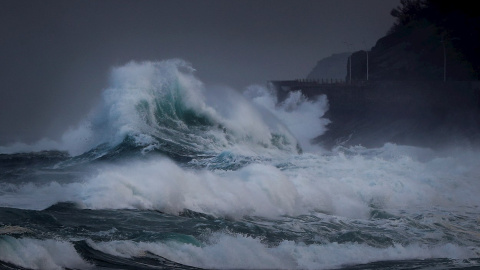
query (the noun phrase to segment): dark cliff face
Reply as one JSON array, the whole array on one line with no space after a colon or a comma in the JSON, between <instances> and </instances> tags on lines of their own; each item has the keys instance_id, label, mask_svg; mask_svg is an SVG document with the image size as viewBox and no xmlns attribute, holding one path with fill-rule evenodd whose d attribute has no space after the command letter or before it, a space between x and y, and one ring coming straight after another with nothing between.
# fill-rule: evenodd
<instances>
[{"instance_id":1,"label":"dark cliff face","mask_svg":"<svg viewBox=\"0 0 480 270\"><path fill-rule=\"evenodd\" d=\"M369 80L377 81L384 80L444 80L444 75L446 80L479 80L480 68L480 15L468 11L467 3L459 6L432 1L411 1L404 1L406 6L418 3L417 10L402 11L409 14L398 15L401 11L391 13L399 17L399 21L393 26L388 35L378 40L376 44L368 54L368 70ZM352 54L352 81L366 81L367 68L366 51L360 51ZM350 67L348 62L346 81L350 79Z\"/></svg>"},{"instance_id":2,"label":"dark cliff face","mask_svg":"<svg viewBox=\"0 0 480 270\"><path fill-rule=\"evenodd\" d=\"M300 90L308 97L322 94L326 95L329 103L329 109L325 115L331 122L326 133L316 138L315 141L327 147L361 145L368 147L378 147L387 142L435 148L455 146L480 146L480 46L480 11L473 7L472 2L423 0L400 0L401 6L391 12L398 20L386 36L378 40L375 46L369 51L358 51L351 54L344 66L346 83L334 84L296 81L288 82L277 82L277 89Z\"/></svg>"}]
</instances>

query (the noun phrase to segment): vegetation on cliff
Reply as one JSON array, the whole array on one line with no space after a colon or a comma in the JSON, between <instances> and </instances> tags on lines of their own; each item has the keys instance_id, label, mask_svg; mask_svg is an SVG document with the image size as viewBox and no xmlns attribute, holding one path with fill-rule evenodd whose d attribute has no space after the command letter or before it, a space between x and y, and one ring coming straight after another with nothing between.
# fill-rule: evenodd
<instances>
[{"instance_id":1,"label":"vegetation on cliff","mask_svg":"<svg viewBox=\"0 0 480 270\"><path fill-rule=\"evenodd\" d=\"M474 7L474 1L401 0L399 6L391 11L391 15L397 19L385 37L381 38L369 53L369 80L476 80L480 78L480 11ZM352 81L366 81L367 67L367 52L361 51L352 54ZM351 76L347 73L347 80Z\"/></svg>"}]
</instances>

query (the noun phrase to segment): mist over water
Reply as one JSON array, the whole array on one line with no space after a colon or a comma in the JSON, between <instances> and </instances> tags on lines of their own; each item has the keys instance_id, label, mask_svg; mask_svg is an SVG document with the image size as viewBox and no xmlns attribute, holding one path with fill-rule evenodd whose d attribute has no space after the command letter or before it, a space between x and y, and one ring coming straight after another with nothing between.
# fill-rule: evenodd
<instances>
[{"instance_id":1,"label":"mist over water","mask_svg":"<svg viewBox=\"0 0 480 270\"><path fill-rule=\"evenodd\" d=\"M255 144L267 148L281 148L288 151L296 151L297 141L285 125L269 111L258 107L236 91L227 87L206 89L202 82L195 77L193 67L183 60L173 59L160 62L132 62L112 70L110 86L102 92L102 101L78 127L68 130L62 137L61 141L57 142L45 138L32 145L18 143L0 148L3 153L10 153L57 149L69 151L73 155L79 155L101 144L107 143L110 147L120 144L127 137L131 138L134 144L147 150L156 149L165 141L173 143L181 143L183 148L196 152L220 151L228 147L243 151L237 144L252 144L245 148L252 149ZM277 97L267 96L273 101Z\"/></svg>"},{"instance_id":2,"label":"mist over water","mask_svg":"<svg viewBox=\"0 0 480 270\"><path fill-rule=\"evenodd\" d=\"M328 102L325 95L320 96L315 100L309 100L299 91L291 92L283 102L279 103L275 92L271 89L256 85L252 85L245 90L244 95L250 99L256 105L260 108L268 110L271 113L278 119L282 119L282 121L294 135L304 150L310 152L320 151L322 149L316 144L312 143L312 139L323 134L326 130L329 120L322 117L328 109Z\"/></svg>"},{"instance_id":3,"label":"mist over water","mask_svg":"<svg viewBox=\"0 0 480 270\"><path fill-rule=\"evenodd\" d=\"M0 262L33 269L87 268L102 265L113 270L118 262L124 269L146 269L161 265L186 269L190 266L221 269L329 269L382 261L390 262L401 261L411 268L423 259L422 269L479 266L480 232L479 228L480 156L476 150L436 151L427 148L390 144L375 148L337 146L330 152L311 142L328 129L329 120L322 117L328 109L328 100L324 95L310 101L299 92L292 92L281 104L269 87L254 85L241 92L223 86L207 87L195 77L193 67L184 61L176 59L158 62L132 62L112 70L111 83L103 92L102 101L79 126L66 132L59 143L45 139L34 145L17 144L0 148L2 167L0 193ZM12 154L16 152L37 151L43 149L68 150L72 156L62 156L55 152Z\"/></svg>"}]
</instances>

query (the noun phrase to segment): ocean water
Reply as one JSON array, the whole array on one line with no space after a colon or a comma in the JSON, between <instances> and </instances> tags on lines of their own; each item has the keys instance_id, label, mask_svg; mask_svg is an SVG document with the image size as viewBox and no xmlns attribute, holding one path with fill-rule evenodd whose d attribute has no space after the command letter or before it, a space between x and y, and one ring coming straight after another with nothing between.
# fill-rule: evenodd
<instances>
[{"instance_id":1,"label":"ocean water","mask_svg":"<svg viewBox=\"0 0 480 270\"><path fill-rule=\"evenodd\" d=\"M340 145L329 151L309 141L328 130L329 119L321 118L328 109L328 100L323 96L308 101L300 92L293 92L279 105L274 92L263 86L250 86L242 93L225 87L207 88L195 75L191 65L181 60L169 60L158 62L132 62L112 70L110 85L103 92L102 101L81 124L65 133L59 141L45 139L31 145L20 143L0 147L0 268L5 269L421 269L480 269L480 154L474 148L456 148L437 150L389 143L380 148L346 147Z\"/></svg>"}]
</instances>

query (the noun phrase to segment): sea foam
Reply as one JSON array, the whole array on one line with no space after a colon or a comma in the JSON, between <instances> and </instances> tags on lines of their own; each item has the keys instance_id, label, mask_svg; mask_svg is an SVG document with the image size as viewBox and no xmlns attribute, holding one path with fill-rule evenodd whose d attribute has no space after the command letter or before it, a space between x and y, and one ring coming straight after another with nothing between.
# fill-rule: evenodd
<instances>
[{"instance_id":1,"label":"sea foam","mask_svg":"<svg viewBox=\"0 0 480 270\"><path fill-rule=\"evenodd\" d=\"M54 240L52 239L42 240L27 238L19 238L19 239L8 236L0 236L0 261L8 262L16 265L30 269L58 269L58 270L67 268L82 269L88 269L92 267L90 264L83 260L77 252L72 244L68 242Z\"/></svg>"},{"instance_id":2,"label":"sea foam","mask_svg":"<svg viewBox=\"0 0 480 270\"><path fill-rule=\"evenodd\" d=\"M415 244L404 246L398 244L385 248L378 248L362 244L350 243L345 244L333 243L322 245L317 244L309 245L292 241L283 241L275 246L266 246L260 239L247 236L216 233L210 239L211 243L203 246L199 246L177 242L153 243L125 241L97 242L88 241L92 247L106 253L125 258L139 256L146 251L150 252L182 264L205 268L228 269L330 269L351 264L362 264L377 261L445 258L458 260L477 257L478 248L470 247L463 247L452 244L441 244L434 246Z\"/></svg>"},{"instance_id":3,"label":"sea foam","mask_svg":"<svg viewBox=\"0 0 480 270\"><path fill-rule=\"evenodd\" d=\"M0 204L9 207L32 209L43 209L60 201L72 201L84 208L99 209L155 209L174 214L186 209L213 215L239 217L250 215L273 217L281 215L300 215L318 211L353 218L368 218L372 209L403 210L428 209L434 207L454 210L458 208L480 206L478 178L480 174L478 154L465 152L460 156L432 156L426 161L420 156L402 154L398 147L386 146L374 153L360 149L322 155L316 154L295 155L287 158L264 160L262 164L251 164L235 171L223 170L192 169L180 166L166 158L121 162L114 165L103 165L93 170L79 182L61 184L55 181L45 184L28 183L17 185L4 183L0 187Z\"/></svg>"}]
</instances>

